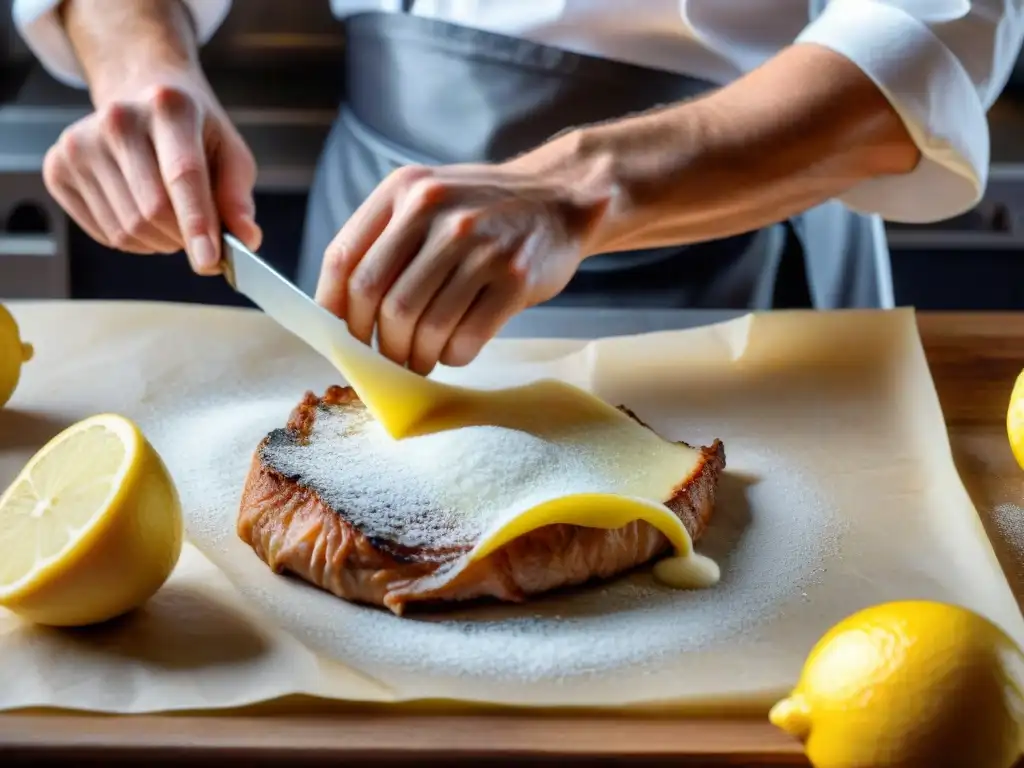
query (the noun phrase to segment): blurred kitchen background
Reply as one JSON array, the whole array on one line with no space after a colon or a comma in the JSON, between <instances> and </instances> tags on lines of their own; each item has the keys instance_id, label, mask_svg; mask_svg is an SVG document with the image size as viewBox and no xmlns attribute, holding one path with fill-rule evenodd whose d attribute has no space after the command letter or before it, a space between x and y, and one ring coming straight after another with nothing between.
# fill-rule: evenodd
<instances>
[{"instance_id":1,"label":"blurred kitchen background","mask_svg":"<svg viewBox=\"0 0 1024 768\"><path fill-rule=\"evenodd\" d=\"M242 304L223 281L193 277L179 257L138 257L115 253L96 244L65 218L43 188L40 171L43 155L64 127L89 112L87 94L59 85L36 63L12 27L9 0L0 0L0 295L6 298L133 298ZM293 275L306 197L319 150L330 125L342 86L339 61L344 37L325 0L246 0L246 14L232 13L203 53L210 79L257 158L260 170L257 192L258 219L266 234L261 253L287 274ZM992 164L989 187L983 203L966 215L932 226L889 226L897 304L927 309L995 310L1024 309L1024 57L1000 101L991 112Z\"/></svg>"}]
</instances>

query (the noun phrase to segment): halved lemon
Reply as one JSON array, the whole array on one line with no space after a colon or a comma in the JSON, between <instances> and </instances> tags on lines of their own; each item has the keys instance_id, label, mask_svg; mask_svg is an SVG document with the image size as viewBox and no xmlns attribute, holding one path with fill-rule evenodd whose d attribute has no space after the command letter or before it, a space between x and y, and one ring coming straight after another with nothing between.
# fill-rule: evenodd
<instances>
[{"instance_id":1,"label":"halved lemon","mask_svg":"<svg viewBox=\"0 0 1024 768\"><path fill-rule=\"evenodd\" d=\"M119 415L103 414L80 421L53 438L26 465L0 498L0 605L31 621L50 626L80 626L112 619L142 605L163 585L179 559L183 538L183 524L179 498L171 476L158 454L134 423Z\"/></svg>"}]
</instances>

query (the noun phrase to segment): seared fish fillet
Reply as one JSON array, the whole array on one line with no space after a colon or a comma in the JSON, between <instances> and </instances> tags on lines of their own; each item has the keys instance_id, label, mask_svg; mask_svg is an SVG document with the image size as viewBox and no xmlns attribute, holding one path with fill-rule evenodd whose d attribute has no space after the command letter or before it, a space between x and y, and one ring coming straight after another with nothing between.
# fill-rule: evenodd
<instances>
[{"instance_id":1,"label":"seared fish fillet","mask_svg":"<svg viewBox=\"0 0 1024 768\"><path fill-rule=\"evenodd\" d=\"M488 597L519 603L528 596L621 574L670 549L668 538L651 525L639 520L618 529L602 529L563 524L548 525L517 538L482 559L471 562L467 556L482 532L465 516L457 516L450 486L468 485L458 492L486 499L490 489L470 488L475 469L484 466L511 482L529 485L503 473L544 473L558 457L547 442L537 443L538 459L534 464L515 464L509 452L498 446L490 455L480 455L492 439L521 440L491 431L480 437L480 449L463 456L437 455L436 443L409 444L400 469L366 457L371 443L385 445L373 430L376 425L352 388L332 387L320 398L309 392L292 413L286 428L272 431L258 446L243 490L236 533L277 573L290 573L349 601L386 607L399 616L410 603L439 603ZM661 452L680 445L679 464L663 502L680 518L694 542L702 535L713 512L718 479L726 464L722 442L695 451L684 443L667 443L626 408L619 409L647 430L628 427ZM458 473L442 487L433 489L431 473Z\"/></svg>"}]
</instances>

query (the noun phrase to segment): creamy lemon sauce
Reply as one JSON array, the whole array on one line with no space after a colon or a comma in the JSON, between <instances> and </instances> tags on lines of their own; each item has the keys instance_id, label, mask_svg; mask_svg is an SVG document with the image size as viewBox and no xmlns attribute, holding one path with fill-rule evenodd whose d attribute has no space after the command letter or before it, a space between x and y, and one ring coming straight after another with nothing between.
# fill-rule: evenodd
<instances>
[{"instance_id":1,"label":"creamy lemon sauce","mask_svg":"<svg viewBox=\"0 0 1024 768\"><path fill-rule=\"evenodd\" d=\"M704 457L696 450L667 441L603 401L559 381L542 381L501 395L482 404L482 399L469 398L460 404L461 413L439 412L437 418L459 420L467 416L494 415L488 425L454 427L395 440L367 410L357 405L326 408L319 412L308 440L298 444L278 440L265 447L264 459L279 471L316 490L332 508L342 509L357 528L407 547L446 550L471 544L468 562L480 559L516 538L544 526L560 523L613 530L642 519L666 535L675 550L674 564L662 565L659 579L675 587L708 586L716 581L715 569L693 553L692 541L678 517L662 503L673 496L679 485L699 470ZM490 403L501 404L490 412Z\"/></svg>"}]
</instances>

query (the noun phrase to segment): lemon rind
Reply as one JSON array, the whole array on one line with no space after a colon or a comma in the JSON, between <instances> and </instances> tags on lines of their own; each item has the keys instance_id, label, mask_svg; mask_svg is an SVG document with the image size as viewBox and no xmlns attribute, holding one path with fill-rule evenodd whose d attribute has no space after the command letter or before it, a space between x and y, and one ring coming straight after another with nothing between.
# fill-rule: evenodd
<instances>
[{"instance_id":1,"label":"lemon rind","mask_svg":"<svg viewBox=\"0 0 1024 768\"><path fill-rule=\"evenodd\" d=\"M112 492L97 509L72 540L54 555L36 563L23 577L7 585L0 584L0 605L17 600L43 586L54 577L74 566L104 534L114 520L113 512L119 508L133 477L139 470L139 458L144 449L142 436L136 425L127 418L111 413L102 413L87 418L73 424L55 436L34 454L0 497L0 510L7 503L16 486L28 477L44 457L58 445L93 427L102 426L117 435L125 449L121 464L110 480Z\"/></svg>"}]
</instances>

